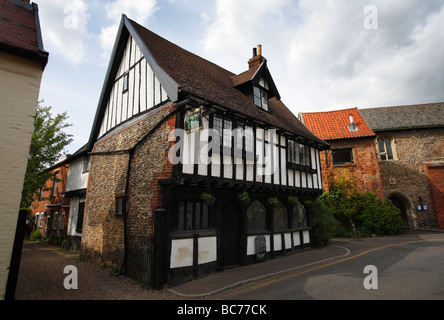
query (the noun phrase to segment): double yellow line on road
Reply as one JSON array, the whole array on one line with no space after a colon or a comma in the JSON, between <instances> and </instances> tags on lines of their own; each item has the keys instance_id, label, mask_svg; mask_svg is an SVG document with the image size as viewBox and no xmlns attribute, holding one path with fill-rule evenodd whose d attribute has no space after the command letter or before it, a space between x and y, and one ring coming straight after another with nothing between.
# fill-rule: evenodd
<instances>
[{"instance_id":1,"label":"double yellow line on road","mask_svg":"<svg viewBox=\"0 0 444 320\"><path fill-rule=\"evenodd\" d=\"M400 246L417 243L423 242L438 241L444 241L444 239L424 239L420 240L406 242L379 247L367 250L349 257L338 260L328 263L324 264L301 271L276 278L271 280L265 281L238 291L236 291L218 298L218 300L222 300L231 298L238 295L253 291L266 286L288 279L304 274L318 270L337 264L351 260L373 252L387 248Z\"/></svg>"}]
</instances>

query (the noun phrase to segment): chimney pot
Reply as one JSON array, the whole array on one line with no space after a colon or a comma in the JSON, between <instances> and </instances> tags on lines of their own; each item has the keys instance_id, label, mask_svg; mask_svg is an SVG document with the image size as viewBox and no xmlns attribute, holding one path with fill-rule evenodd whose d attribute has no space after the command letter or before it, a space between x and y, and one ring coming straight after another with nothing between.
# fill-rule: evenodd
<instances>
[{"instance_id":1,"label":"chimney pot","mask_svg":"<svg viewBox=\"0 0 444 320\"><path fill-rule=\"evenodd\" d=\"M263 62L266 60L262 55L262 45L258 45L257 48L253 48L253 57L248 61L249 67L249 69L258 66Z\"/></svg>"}]
</instances>

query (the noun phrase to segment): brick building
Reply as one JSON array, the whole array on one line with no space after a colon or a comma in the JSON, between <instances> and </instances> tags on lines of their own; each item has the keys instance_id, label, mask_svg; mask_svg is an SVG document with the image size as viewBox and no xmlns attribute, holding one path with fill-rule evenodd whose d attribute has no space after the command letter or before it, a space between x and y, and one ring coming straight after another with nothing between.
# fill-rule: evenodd
<instances>
[{"instance_id":1,"label":"brick building","mask_svg":"<svg viewBox=\"0 0 444 320\"><path fill-rule=\"evenodd\" d=\"M46 184L40 190L36 200L31 204L31 216L34 223L33 230L39 230L45 238L51 241L61 240L66 238L70 204L70 199L64 197L68 173L68 165L63 161L48 169L48 171L53 173L53 178L47 180Z\"/></svg>"},{"instance_id":2,"label":"brick building","mask_svg":"<svg viewBox=\"0 0 444 320\"><path fill-rule=\"evenodd\" d=\"M444 207L442 202L444 198L444 181L443 177L444 159L444 103L360 109L348 109L330 112L300 114L307 128L331 145L331 149L321 153L324 186L324 190L328 190L328 178L344 170L357 176L359 188L362 192L381 190L384 197L391 200L400 210L406 228L417 229L444 227Z\"/></svg>"},{"instance_id":3,"label":"brick building","mask_svg":"<svg viewBox=\"0 0 444 320\"><path fill-rule=\"evenodd\" d=\"M101 95L88 146L91 162L82 237L81 253L84 258L118 267L130 277L157 287L181 282L235 265L243 265L299 251L311 247L311 222L302 202L316 197L323 192L319 152L329 146L304 127L282 102L260 47L254 49L248 70L238 76L167 41L123 15ZM239 193L248 192L249 200L240 201ZM289 202L289 196L299 197L299 202ZM203 194L211 194L213 199L203 199ZM267 204L267 199L275 200L273 204Z\"/></svg>"},{"instance_id":4,"label":"brick building","mask_svg":"<svg viewBox=\"0 0 444 320\"><path fill-rule=\"evenodd\" d=\"M442 179L444 167L444 103L434 103L430 104L377 108L360 109L360 112L367 123L376 135L375 143L378 153L381 174L385 198L391 199L394 204L398 206L403 214L406 224L413 229L429 228L438 226L443 228L444 208L442 204L444 196L442 191L444 187L444 179Z\"/></svg>"},{"instance_id":5,"label":"brick building","mask_svg":"<svg viewBox=\"0 0 444 320\"><path fill-rule=\"evenodd\" d=\"M328 191L330 187L330 178L343 174L346 172L356 177L358 189L361 193L382 191L382 184L379 165L375 143L376 134L370 129L362 117L357 108L353 108L328 112L308 113L301 113L300 117L303 123L316 135L330 144L331 149L321 153L321 163L323 174L322 178L323 182L324 191Z\"/></svg>"}]
</instances>

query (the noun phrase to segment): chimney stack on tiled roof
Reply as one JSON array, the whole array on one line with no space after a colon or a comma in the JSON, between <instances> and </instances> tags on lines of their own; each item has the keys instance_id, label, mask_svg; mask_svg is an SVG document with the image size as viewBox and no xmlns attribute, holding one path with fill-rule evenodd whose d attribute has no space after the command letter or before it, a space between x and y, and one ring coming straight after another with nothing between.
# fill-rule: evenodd
<instances>
[{"instance_id":1,"label":"chimney stack on tiled roof","mask_svg":"<svg viewBox=\"0 0 444 320\"><path fill-rule=\"evenodd\" d=\"M257 48L253 48L253 57L248 61L249 67L249 69L251 69L261 64L266 60L262 55L262 45L258 45Z\"/></svg>"}]
</instances>

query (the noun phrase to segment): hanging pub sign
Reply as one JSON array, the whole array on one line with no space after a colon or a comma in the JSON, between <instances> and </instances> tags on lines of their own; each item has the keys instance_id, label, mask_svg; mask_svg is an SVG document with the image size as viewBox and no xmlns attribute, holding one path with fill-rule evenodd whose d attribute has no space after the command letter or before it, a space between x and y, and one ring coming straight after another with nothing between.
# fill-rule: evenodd
<instances>
[{"instance_id":1,"label":"hanging pub sign","mask_svg":"<svg viewBox=\"0 0 444 320\"><path fill-rule=\"evenodd\" d=\"M203 128L202 119L202 107L198 108L193 109L195 110L188 111L185 115L185 132L190 133L201 130Z\"/></svg>"}]
</instances>

